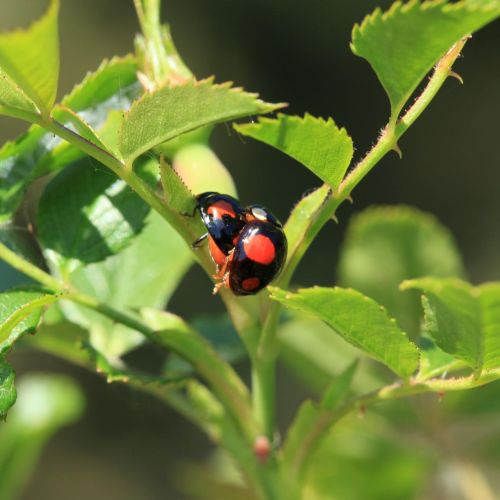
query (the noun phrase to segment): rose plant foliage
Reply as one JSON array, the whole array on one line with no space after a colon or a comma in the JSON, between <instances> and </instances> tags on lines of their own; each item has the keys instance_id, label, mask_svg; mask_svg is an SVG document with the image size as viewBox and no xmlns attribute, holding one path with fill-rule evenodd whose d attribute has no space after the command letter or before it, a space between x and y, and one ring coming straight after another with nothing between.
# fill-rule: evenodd
<instances>
[{"instance_id":1,"label":"rose plant foliage","mask_svg":"<svg viewBox=\"0 0 500 500\"><path fill-rule=\"evenodd\" d=\"M349 416L380 402L427 393L451 393L481 387L500 378L500 283L470 284L450 233L430 215L406 206L373 207L352 219L338 261L339 286L295 288L293 274L312 241L371 169L393 150L400 153L398 142L446 82L470 35L500 16L499 0L424 1L395 2L387 11L377 9L352 29L351 50L370 64L389 98L388 120L371 150L356 164L352 164L354 145L349 133L330 118L289 115L282 103L269 103L233 84L195 78L176 51L167 26L159 24L159 0L134 0L142 32L135 38L135 53L106 60L59 102L56 95L59 69L58 0L52 0L44 15L28 28L0 34L0 113L29 122L28 131L0 149L0 259L27 276L27 285L0 293L0 416L16 422L16 377L8 355L15 346L26 344L96 371L112 382L127 384L158 397L201 428L227 455L242 475L234 485L213 478L220 496L237 490L251 498L399 498L412 494L419 477L408 477L379 491L373 482L376 474L384 474L382 463L369 467L342 451L346 446L331 429L338 424L347 438L353 431ZM324 184L296 202L285 225L289 251L284 270L272 285L254 297L235 297L227 288L220 291L227 315L190 322L168 311L168 301L191 265L200 265L207 274L207 294L214 265L206 248L193 250L190 244L205 231L199 217L185 217L196 205L195 195L208 190L237 195L231 176L208 145L215 124L234 121L238 133L276 148L315 174ZM276 425L275 366L280 358L319 395L302 403L286 432L278 435ZM142 373L128 365L125 356L147 342L159 346L167 355L161 374ZM0 441L0 467L5 495L13 493L19 472L11 474L3 456L14 456L17 440ZM386 459L403 466L420 460L379 436L369 441L372 449L384 448ZM250 388L231 365L245 356L251 361ZM76 410L64 413L50 428L74 419L81 409L81 396L71 393ZM68 381L54 381L53 391L72 392ZM44 187L39 198L29 195L35 181ZM27 203L33 216L26 222L18 214ZM201 175L190 170L194 162L203 166ZM31 402L24 394L21 401L25 413ZM420 462L411 469L427 473ZM32 253L33 240L41 252Z\"/></svg>"}]
</instances>

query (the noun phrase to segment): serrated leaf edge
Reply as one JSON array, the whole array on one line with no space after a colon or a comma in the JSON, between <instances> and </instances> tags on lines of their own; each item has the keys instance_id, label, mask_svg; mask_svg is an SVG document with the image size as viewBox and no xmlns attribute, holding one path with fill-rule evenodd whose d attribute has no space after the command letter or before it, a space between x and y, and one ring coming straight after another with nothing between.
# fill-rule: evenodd
<instances>
[{"instance_id":1,"label":"serrated leaf edge","mask_svg":"<svg viewBox=\"0 0 500 500\"><path fill-rule=\"evenodd\" d=\"M240 93L254 99L257 105L263 109L255 113L269 113L281 108L287 106L287 103L278 103L274 104L268 103L259 98L259 94L246 91L241 87L233 87L233 82L229 81L221 83L214 83L215 77L213 76L200 80L191 79L184 83L180 84L175 84L167 80L164 85L156 88L153 92L147 91L132 103L130 109L124 112L124 120L118 132L119 142L119 147L120 151L122 142L121 138L125 127L131 114L144 102L166 89L186 88L189 87L195 88L204 86L215 91L222 90L226 90L233 93ZM131 162L138 156L137 154L131 155L126 155L127 162ZM239 117L239 115L226 117L223 121L230 121ZM172 139L197 128L195 127L168 139Z\"/></svg>"},{"instance_id":2,"label":"serrated leaf edge","mask_svg":"<svg viewBox=\"0 0 500 500\"><path fill-rule=\"evenodd\" d=\"M449 11L457 11L463 9L470 12L482 11L486 12L489 11L500 10L492 1L490 4L481 6L470 6L466 0L451 4L446 0L437 0L421 2L420 0L411 0L406 3L399 1L394 2L385 12L379 6L370 14L366 15L361 23L355 23L352 30L350 47L354 54L359 55L356 51L355 46L355 38L362 34L363 30L367 29L367 25L373 25L380 21L384 23L399 12L406 14L415 9L423 10L440 9L444 12Z\"/></svg>"},{"instance_id":3,"label":"serrated leaf edge","mask_svg":"<svg viewBox=\"0 0 500 500\"><path fill-rule=\"evenodd\" d=\"M419 366L420 366L421 352L417 345L411 340L406 332L400 327L395 318L391 316L385 307L374 300L358 291L351 288L345 288L336 286L332 287L322 287L317 285L312 287L296 289L296 292L292 292L281 289L277 287L268 287L270 294L270 298L279 301L279 299L276 294L284 294L283 298L290 300L298 296L303 292L310 293L307 291L329 290L347 292L353 296L360 298L377 306L385 315L390 322L396 325L399 330L401 335L413 346L417 355L417 361L415 371L418 371ZM369 354L374 357L376 356L369 352L366 348L362 347L355 342L349 341L351 343L358 346L362 351ZM375 359L383 364L386 364L382 361L378 360L378 354ZM408 377L412 375L413 374L409 374Z\"/></svg>"},{"instance_id":4,"label":"serrated leaf edge","mask_svg":"<svg viewBox=\"0 0 500 500\"><path fill-rule=\"evenodd\" d=\"M107 58L103 59L99 65L95 70L87 72L83 79L72 88L71 91L62 98L61 104L73 110L68 102L75 98L88 83L100 76L105 71L114 66L130 64L136 65L136 57L131 53L122 56L115 56L109 59ZM78 109L73 111L82 111Z\"/></svg>"}]
</instances>

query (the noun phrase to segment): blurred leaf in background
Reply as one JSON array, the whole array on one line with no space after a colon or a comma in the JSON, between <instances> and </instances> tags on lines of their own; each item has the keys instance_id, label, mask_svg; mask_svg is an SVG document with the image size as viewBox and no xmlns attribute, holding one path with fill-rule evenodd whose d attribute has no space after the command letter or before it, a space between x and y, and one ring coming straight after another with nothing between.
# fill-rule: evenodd
<instances>
[{"instance_id":1,"label":"blurred leaf in background","mask_svg":"<svg viewBox=\"0 0 500 500\"><path fill-rule=\"evenodd\" d=\"M7 500L17 498L34 467L42 451L45 444L53 434L63 427L72 423L78 419L84 410L84 399L79 387L71 379L62 376L31 373L22 377L18 384L18 397L15 407L9 414L8 421L0 426L0 499Z\"/></svg>"}]
</instances>

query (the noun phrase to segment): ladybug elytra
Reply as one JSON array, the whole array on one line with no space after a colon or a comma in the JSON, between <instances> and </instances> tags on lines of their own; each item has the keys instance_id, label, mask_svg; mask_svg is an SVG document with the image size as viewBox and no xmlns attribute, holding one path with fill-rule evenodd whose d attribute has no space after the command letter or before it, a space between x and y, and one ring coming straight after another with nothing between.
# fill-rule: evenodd
<instances>
[{"instance_id":1,"label":"ladybug elytra","mask_svg":"<svg viewBox=\"0 0 500 500\"><path fill-rule=\"evenodd\" d=\"M254 294L266 287L279 273L286 258L287 246L286 238L282 229L268 222L255 220L246 224L241 233L235 248L230 257L229 273L226 278L225 284L237 295L247 295Z\"/></svg>"},{"instance_id":2,"label":"ladybug elytra","mask_svg":"<svg viewBox=\"0 0 500 500\"><path fill-rule=\"evenodd\" d=\"M207 238L211 255L214 261L218 266L222 266L228 254L233 250L239 234L246 222L244 215L244 211L240 206L238 201L231 196L220 194L215 192L208 192L200 194L197 198L198 202L197 208L200 212L201 217L207 229L206 233L196 240L193 244L194 248L198 246Z\"/></svg>"}]
</instances>

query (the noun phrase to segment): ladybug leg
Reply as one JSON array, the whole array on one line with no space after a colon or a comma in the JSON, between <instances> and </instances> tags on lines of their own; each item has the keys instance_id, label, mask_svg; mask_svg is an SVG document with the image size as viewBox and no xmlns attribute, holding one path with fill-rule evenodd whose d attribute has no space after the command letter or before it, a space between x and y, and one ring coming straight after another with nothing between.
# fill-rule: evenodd
<instances>
[{"instance_id":1,"label":"ladybug leg","mask_svg":"<svg viewBox=\"0 0 500 500\"><path fill-rule=\"evenodd\" d=\"M221 266L218 266L217 273L213 276L214 280L221 280L214 284L213 295L217 294L221 288L225 286L225 287L229 288L229 276L230 272L228 269L233 257L233 251L231 251Z\"/></svg>"},{"instance_id":2,"label":"ladybug leg","mask_svg":"<svg viewBox=\"0 0 500 500\"><path fill-rule=\"evenodd\" d=\"M228 271L221 277L222 281L219 282L214 285L213 291L213 295L216 295L220 290L220 289L224 287L229 288L229 271Z\"/></svg>"},{"instance_id":3,"label":"ladybug leg","mask_svg":"<svg viewBox=\"0 0 500 500\"><path fill-rule=\"evenodd\" d=\"M212 276L214 280L220 280L224 279L224 277L227 271L227 269L231 259L231 254L227 256L227 257L223 264L221 266L217 266L217 273Z\"/></svg>"},{"instance_id":4,"label":"ladybug leg","mask_svg":"<svg viewBox=\"0 0 500 500\"><path fill-rule=\"evenodd\" d=\"M208 237L208 233L205 233L193 242L192 241L191 247L195 249L200 247Z\"/></svg>"}]
</instances>

